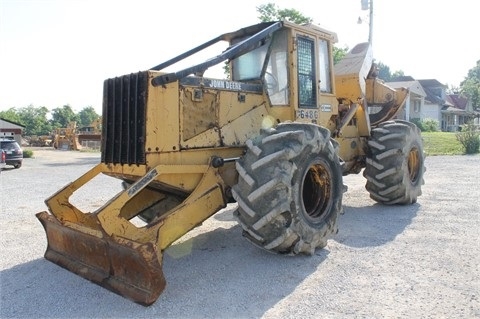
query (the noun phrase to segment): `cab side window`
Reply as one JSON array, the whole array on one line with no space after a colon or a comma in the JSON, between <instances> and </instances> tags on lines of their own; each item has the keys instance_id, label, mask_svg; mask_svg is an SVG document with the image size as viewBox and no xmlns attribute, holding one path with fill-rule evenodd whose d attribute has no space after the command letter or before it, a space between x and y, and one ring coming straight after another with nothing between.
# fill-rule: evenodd
<instances>
[{"instance_id":1,"label":"cab side window","mask_svg":"<svg viewBox=\"0 0 480 319\"><path fill-rule=\"evenodd\" d=\"M330 66L328 41L321 39L319 41L319 65L320 71L319 69L320 83L320 91L323 93L332 93L331 71Z\"/></svg>"}]
</instances>

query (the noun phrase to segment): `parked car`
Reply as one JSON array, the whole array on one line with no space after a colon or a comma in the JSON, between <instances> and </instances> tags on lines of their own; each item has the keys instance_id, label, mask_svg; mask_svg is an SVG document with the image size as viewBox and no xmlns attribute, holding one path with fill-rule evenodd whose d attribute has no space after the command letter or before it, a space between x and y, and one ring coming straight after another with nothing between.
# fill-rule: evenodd
<instances>
[{"instance_id":1,"label":"parked car","mask_svg":"<svg viewBox=\"0 0 480 319\"><path fill-rule=\"evenodd\" d=\"M0 149L0 173L1 171L6 165L6 154L4 150L2 149Z\"/></svg>"},{"instance_id":2,"label":"parked car","mask_svg":"<svg viewBox=\"0 0 480 319\"><path fill-rule=\"evenodd\" d=\"M0 148L1 150L2 148L5 153L5 159L6 165L10 165L15 167L13 168L20 168L22 164L23 158L23 151L19 145L15 140L11 139L0 139Z\"/></svg>"}]
</instances>

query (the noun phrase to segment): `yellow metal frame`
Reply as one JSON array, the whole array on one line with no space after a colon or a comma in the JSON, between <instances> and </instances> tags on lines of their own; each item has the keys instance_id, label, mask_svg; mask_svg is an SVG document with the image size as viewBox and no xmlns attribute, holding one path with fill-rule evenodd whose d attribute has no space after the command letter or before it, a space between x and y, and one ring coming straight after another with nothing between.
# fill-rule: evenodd
<instances>
[{"instance_id":1,"label":"yellow metal frame","mask_svg":"<svg viewBox=\"0 0 480 319\"><path fill-rule=\"evenodd\" d=\"M62 189L45 201L51 213L65 226L77 229L94 236L101 237L103 232L110 236L117 236L142 243L152 242L162 251L187 232L197 226L203 221L226 206L226 201L223 195L224 182L217 169L210 165L158 165L141 178L93 213L83 213L69 202L70 196L94 177L103 172L104 164L98 164L79 178ZM128 220L140 213L131 206L132 210L126 214L121 210L130 201L144 192L147 186L159 176L169 174L199 174L203 175L198 185L184 202L162 216L162 218L144 227L137 227Z\"/></svg>"},{"instance_id":2,"label":"yellow metal frame","mask_svg":"<svg viewBox=\"0 0 480 319\"><path fill-rule=\"evenodd\" d=\"M44 227L47 235L48 245L45 258L77 274L136 302L146 305L152 304L162 292L166 284L162 269L163 251L175 241L209 217L226 206L224 191L225 185L218 169L209 164L201 165L169 165L161 164L148 171L145 175L93 213L84 213L68 201L72 194L107 168L103 163L96 166L46 200L51 215L46 211L38 213L37 217ZM170 174L201 174L202 177L196 187L184 201L172 209L163 213L145 226L136 226L128 220L138 215L145 206L144 202L156 192L147 187L160 176Z\"/></svg>"}]
</instances>

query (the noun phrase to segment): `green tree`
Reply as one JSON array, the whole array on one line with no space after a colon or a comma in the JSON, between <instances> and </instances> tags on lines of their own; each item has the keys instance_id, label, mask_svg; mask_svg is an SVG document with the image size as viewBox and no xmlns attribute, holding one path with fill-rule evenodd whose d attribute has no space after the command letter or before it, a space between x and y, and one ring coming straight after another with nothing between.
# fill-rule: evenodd
<instances>
[{"instance_id":1,"label":"green tree","mask_svg":"<svg viewBox=\"0 0 480 319\"><path fill-rule=\"evenodd\" d=\"M348 47L340 48L333 46L333 59L334 64L336 64L347 54L349 50Z\"/></svg>"},{"instance_id":2,"label":"green tree","mask_svg":"<svg viewBox=\"0 0 480 319\"><path fill-rule=\"evenodd\" d=\"M376 63L378 70L378 78L388 82L392 77L391 70L390 72L390 67L386 65L381 62L377 62L379 63Z\"/></svg>"},{"instance_id":3,"label":"green tree","mask_svg":"<svg viewBox=\"0 0 480 319\"><path fill-rule=\"evenodd\" d=\"M470 122L462 126L461 132L456 133L456 137L458 141L462 144L466 154L475 154L480 152L480 133L472 122Z\"/></svg>"},{"instance_id":4,"label":"green tree","mask_svg":"<svg viewBox=\"0 0 480 319\"><path fill-rule=\"evenodd\" d=\"M393 72L391 80L392 79L393 81L393 79L405 76L404 72L401 70L395 70L397 71Z\"/></svg>"},{"instance_id":5,"label":"green tree","mask_svg":"<svg viewBox=\"0 0 480 319\"><path fill-rule=\"evenodd\" d=\"M52 110L52 118L51 122L53 127L55 128L68 127L69 123L78 121L78 117L77 116L69 105L67 104L60 108L56 108Z\"/></svg>"},{"instance_id":6,"label":"green tree","mask_svg":"<svg viewBox=\"0 0 480 319\"><path fill-rule=\"evenodd\" d=\"M472 102L472 105L475 109L480 110L480 60L478 60L475 67L469 70L466 78L465 76L465 80L460 83L460 92L464 94L469 97Z\"/></svg>"},{"instance_id":7,"label":"green tree","mask_svg":"<svg viewBox=\"0 0 480 319\"><path fill-rule=\"evenodd\" d=\"M4 111L0 111L0 118L17 123L21 124L20 122L20 118L18 115L18 111L16 110L17 109L13 107L9 109Z\"/></svg>"},{"instance_id":8,"label":"green tree","mask_svg":"<svg viewBox=\"0 0 480 319\"><path fill-rule=\"evenodd\" d=\"M77 114L78 122L79 120L78 126L81 127L89 126L93 121L98 119L100 117L92 106L88 106L84 108Z\"/></svg>"},{"instance_id":9,"label":"green tree","mask_svg":"<svg viewBox=\"0 0 480 319\"><path fill-rule=\"evenodd\" d=\"M18 109L17 114L19 119L19 123L25 126L24 135L28 136L35 135L47 135L51 133L52 128L50 124L47 119L49 111L45 106L37 107L32 106L34 105L29 105L29 106Z\"/></svg>"},{"instance_id":10,"label":"green tree","mask_svg":"<svg viewBox=\"0 0 480 319\"><path fill-rule=\"evenodd\" d=\"M446 94L460 94L461 92L461 91L460 87L448 84L447 85Z\"/></svg>"},{"instance_id":11,"label":"green tree","mask_svg":"<svg viewBox=\"0 0 480 319\"><path fill-rule=\"evenodd\" d=\"M395 78L406 76L402 70L397 70L392 73L390 67L379 61L379 62L376 63L378 70L378 77L386 82L393 81L395 80Z\"/></svg>"},{"instance_id":12,"label":"green tree","mask_svg":"<svg viewBox=\"0 0 480 319\"><path fill-rule=\"evenodd\" d=\"M258 13L261 14L257 17L263 22L266 22L280 20L286 20L298 24L307 24L313 22L312 18L303 15L302 13L295 9L280 9L276 4L272 3L266 3L268 4L261 5L256 8Z\"/></svg>"},{"instance_id":13,"label":"green tree","mask_svg":"<svg viewBox=\"0 0 480 319\"><path fill-rule=\"evenodd\" d=\"M257 11L259 14L258 18L263 22L267 22L281 20L286 20L293 23L300 24L307 24L312 23L313 19L304 15L297 10L292 8L288 9L281 9L274 3L268 3L256 7ZM334 64L338 63L346 54L348 51L348 47L342 48L338 48L333 45L333 54Z\"/></svg>"}]
</instances>

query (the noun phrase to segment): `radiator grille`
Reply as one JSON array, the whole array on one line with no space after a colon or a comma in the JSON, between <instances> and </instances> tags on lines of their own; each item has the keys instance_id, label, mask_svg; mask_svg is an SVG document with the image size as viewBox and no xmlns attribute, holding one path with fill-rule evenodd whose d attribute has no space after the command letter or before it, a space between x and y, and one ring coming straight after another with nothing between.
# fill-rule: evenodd
<instances>
[{"instance_id":1,"label":"radiator grille","mask_svg":"<svg viewBox=\"0 0 480 319\"><path fill-rule=\"evenodd\" d=\"M148 79L148 72L140 72L123 76L105 80L104 83L102 125L102 152L101 161L104 163L123 164L145 164L145 140L146 106Z\"/></svg>"}]
</instances>

